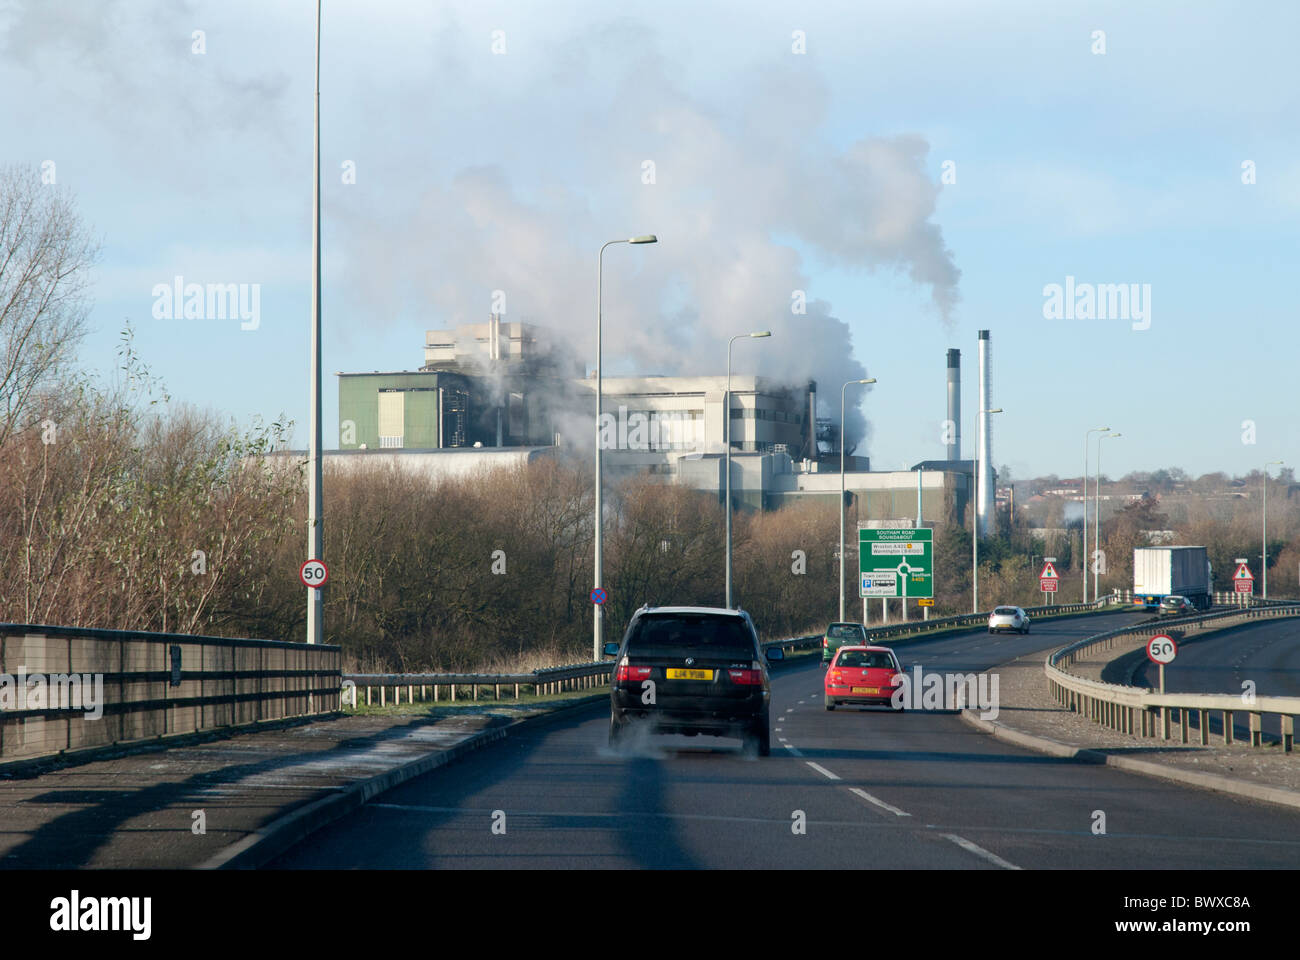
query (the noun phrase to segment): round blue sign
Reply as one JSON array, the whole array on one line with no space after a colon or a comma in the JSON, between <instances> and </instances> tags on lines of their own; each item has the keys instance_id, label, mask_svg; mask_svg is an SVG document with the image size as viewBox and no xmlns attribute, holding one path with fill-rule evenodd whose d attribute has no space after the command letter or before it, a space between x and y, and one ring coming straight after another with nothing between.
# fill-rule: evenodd
<instances>
[{"instance_id":1,"label":"round blue sign","mask_svg":"<svg viewBox=\"0 0 1300 960\"><path fill-rule=\"evenodd\" d=\"M591 591L590 596L591 601L595 604L603 604L607 598L607 592L602 588L596 588Z\"/></svg>"}]
</instances>

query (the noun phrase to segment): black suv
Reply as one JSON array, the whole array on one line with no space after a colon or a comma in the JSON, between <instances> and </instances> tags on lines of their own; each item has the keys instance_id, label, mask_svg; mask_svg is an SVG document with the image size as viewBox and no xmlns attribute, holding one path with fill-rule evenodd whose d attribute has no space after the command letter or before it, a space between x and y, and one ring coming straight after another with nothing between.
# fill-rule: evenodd
<instances>
[{"instance_id":1,"label":"black suv","mask_svg":"<svg viewBox=\"0 0 1300 960\"><path fill-rule=\"evenodd\" d=\"M699 607L643 607L634 614L622 642L605 644L605 655L618 657L611 685L610 746L617 745L633 724L646 724L651 732L742 737L747 754L770 755L769 697L770 687L767 662L784 659L779 647L763 653L751 617L742 610Z\"/></svg>"}]
</instances>

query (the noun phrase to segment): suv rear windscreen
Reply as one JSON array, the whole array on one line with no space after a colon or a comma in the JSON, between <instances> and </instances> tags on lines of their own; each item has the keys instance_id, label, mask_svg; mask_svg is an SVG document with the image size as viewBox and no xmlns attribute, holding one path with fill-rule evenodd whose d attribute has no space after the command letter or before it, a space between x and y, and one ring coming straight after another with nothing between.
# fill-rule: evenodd
<instances>
[{"instance_id":1,"label":"suv rear windscreen","mask_svg":"<svg viewBox=\"0 0 1300 960\"><path fill-rule=\"evenodd\" d=\"M826 635L832 639L861 639L863 635L863 631L855 625L833 625L828 630Z\"/></svg>"},{"instance_id":2,"label":"suv rear windscreen","mask_svg":"<svg viewBox=\"0 0 1300 960\"><path fill-rule=\"evenodd\" d=\"M738 617L710 615L665 614L643 616L628 641L626 653L630 656L663 658L720 658L737 661L754 659L756 652L752 636L745 622Z\"/></svg>"},{"instance_id":3,"label":"suv rear windscreen","mask_svg":"<svg viewBox=\"0 0 1300 960\"><path fill-rule=\"evenodd\" d=\"M994 615L1014 615L1018 613L1017 608L1007 607L999 607L994 610Z\"/></svg>"}]
</instances>

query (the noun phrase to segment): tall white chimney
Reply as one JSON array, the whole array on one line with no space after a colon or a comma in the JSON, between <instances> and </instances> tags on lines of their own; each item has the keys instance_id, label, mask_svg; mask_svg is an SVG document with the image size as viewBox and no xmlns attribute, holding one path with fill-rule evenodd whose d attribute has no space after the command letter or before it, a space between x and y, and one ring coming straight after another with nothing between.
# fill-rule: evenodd
<instances>
[{"instance_id":1,"label":"tall white chimney","mask_svg":"<svg viewBox=\"0 0 1300 960\"><path fill-rule=\"evenodd\" d=\"M948 349L947 354L947 413L949 436L951 438L947 444L946 459L950 461L960 460L961 455L961 426L960 403L961 399L960 374L960 349Z\"/></svg>"},{"instance_id":2,"label":"tall white chimney","mask_svg":"<svg viewBox=\"0 0 1300 960\"><path fill-rule=\"evenodd\" d=\"M987 412L991 407L990 360L990 342L988 330L979 330L978 335L978 346L979 408L978 421L979 433L977 450L979 479L977 504L978 528L982 537L996 532L996 511L990 508L994 500L991 431L991 415Z\"/></svg>"}]
</instances>

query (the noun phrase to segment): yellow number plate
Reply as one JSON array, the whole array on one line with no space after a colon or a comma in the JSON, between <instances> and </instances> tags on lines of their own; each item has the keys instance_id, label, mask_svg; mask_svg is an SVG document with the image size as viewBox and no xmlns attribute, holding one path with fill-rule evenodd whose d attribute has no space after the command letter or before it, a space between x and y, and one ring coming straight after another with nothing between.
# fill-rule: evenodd
<instances>
[{"instance_id":1,"label":"yellow number plate","mask_svg":"<svg viewBox=\"0 0 1300 960\"><path fill-rule=\"evenodd\" d=\"M851 693L864 694L877 694L880 692L880 688L876 687L852 687Z\"/></svg>"},{"instance_id":2,"label":"yellow number plate","mask_svg":"<svg viewBox=\"0 0 1300 960\"><path fill-rule=\"evenodd\" d=\"M668 668L666 674L668 679L705 680L710 682L713 678L714 670L698 669Z\"/></svg>"}]
</instances>

